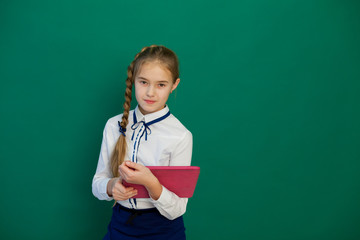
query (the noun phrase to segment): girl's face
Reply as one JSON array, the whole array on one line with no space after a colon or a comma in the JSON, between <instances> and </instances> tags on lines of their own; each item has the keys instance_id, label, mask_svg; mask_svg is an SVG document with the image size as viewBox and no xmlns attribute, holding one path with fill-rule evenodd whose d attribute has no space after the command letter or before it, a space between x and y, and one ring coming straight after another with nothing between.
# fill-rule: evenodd
<instances>
[{"instance_id":1,"label":"girl's face","mask_svg":"<svg viewBox=\"0 0 360 240\"><path fill-rule=\"evenodd\" d=\"M139 109L144 115L158 111L164 108L170 93L175 90L180 81L179 77L174 84L173 82L171 72L167 69L157 62L145 62L141 67L134 81L135 85L135 94L139 107Z\"/></svg>"}]
</instances>

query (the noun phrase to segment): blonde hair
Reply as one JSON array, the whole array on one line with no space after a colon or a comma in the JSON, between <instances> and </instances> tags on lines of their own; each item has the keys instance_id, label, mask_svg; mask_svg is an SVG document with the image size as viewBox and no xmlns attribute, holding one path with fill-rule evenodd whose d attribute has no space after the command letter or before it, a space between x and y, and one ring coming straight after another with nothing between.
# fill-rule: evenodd
<instances>
[{"instance_id":1,"label":"blonde hair","mask_svg":"<svg viewBox=\"0 0 360 240\"><path fill-rule=\"evenodd\" d=\"M179 64L178 59L175 53L171 50L163 46L151 45L151 46L143 48L135 57L128 67L127 72L126 86L125 95L125 101L123 106L124 110L120 126L125 131L128 124L129 111L130 111L132 95L132 89L136 75L138 74L140 70L142 65L147 62L151 62L155 61L161 64L165 67L171 72L173 79L174 84L179 77ZM114 177L119 177L118 167L123 163L125 156L127 147L125 133L120 135L114 149L111 159L111 170Z\"/></svg>"}]
</instances>

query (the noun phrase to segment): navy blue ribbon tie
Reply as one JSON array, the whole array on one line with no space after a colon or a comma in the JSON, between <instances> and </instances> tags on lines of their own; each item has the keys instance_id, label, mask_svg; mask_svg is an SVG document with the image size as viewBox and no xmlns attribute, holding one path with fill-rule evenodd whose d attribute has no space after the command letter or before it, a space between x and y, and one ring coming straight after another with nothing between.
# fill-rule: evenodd
<instances>
[{"instance_id":1,"label":"navy blue ribbon tie","mask_svg":"<svg viewBox=\"0 0 360 240\"><path fill-rule=\"evenodd\" d=\"M125 136L126 128L123 128L121 125L120 121L118 121L119 129L119 131L125 138L126 134Z\"/></svg>"},{"instance_id":2,"label":"navy blue ribbon tie","mask_svg":"<svg viewBox=\"0 0 360 240\"><path fill-rule=\"evenodd\" d=\"M149 135L151 134L151 130L148 125L148 123L147 125L144 121L140 121L135 123L131 126L132 131L133 129L133 134L131 140L133 140L134 135L135 131L140 125L141 123L145 128L143 134L141 136L144 134L145 134L145 141L147 141L147 137L148 133Z\"/></svg>"}]
</instances>

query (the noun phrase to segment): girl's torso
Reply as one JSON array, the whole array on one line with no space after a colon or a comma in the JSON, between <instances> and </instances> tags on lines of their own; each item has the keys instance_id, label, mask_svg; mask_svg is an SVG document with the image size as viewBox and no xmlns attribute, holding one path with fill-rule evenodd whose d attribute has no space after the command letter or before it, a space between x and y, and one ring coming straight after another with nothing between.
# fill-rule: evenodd
<instances>
[{"instance_id":1,"label":"girl's torso","mask_svg":"<svg viewBox=\"0 0 360 240\"><path fill-rule=\"evenodd\" d=\"M127 152L124 160L136 162L148 166L186 166L190 165L191 157L191 151L189 160L184 157L178 158L182 153L182 146L188 145L191 138L191 134L181 123L176 117L169 113L169 108L167 107L155 113L144 115L139 111L138 107L129 112L129 121L126 130ZM109 149L113 150L116 143L120 135L118 122L121 121L122 113L109 119L107 132ZM122 205L128 208L137 208L141 209L154 207L150 199L143 199L139 198L135 200L131 199L124 201L117 201Z\"/></svg>"}]
</instances>

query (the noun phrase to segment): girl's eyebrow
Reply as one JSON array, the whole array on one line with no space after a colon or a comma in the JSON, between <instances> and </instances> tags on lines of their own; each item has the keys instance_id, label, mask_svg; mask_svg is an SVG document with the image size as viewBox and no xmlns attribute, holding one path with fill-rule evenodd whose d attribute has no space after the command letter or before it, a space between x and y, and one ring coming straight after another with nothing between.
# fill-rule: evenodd
<instances>
[{"instance_id":1,"label":"girl's eyebrow","mask_svg":"<svg viewBox=\"0 0 360 240\"><path fill-rule=\"evenodd\" d=\"M167 80L160 80L155 82L159 83L169 83L169 81ZM148 81L148 79L144 77L140 76L136 77L139 79L146 80Z\"/></svg>"}]
</instances>

